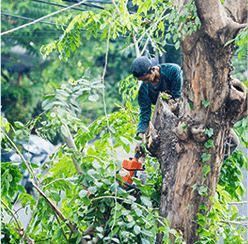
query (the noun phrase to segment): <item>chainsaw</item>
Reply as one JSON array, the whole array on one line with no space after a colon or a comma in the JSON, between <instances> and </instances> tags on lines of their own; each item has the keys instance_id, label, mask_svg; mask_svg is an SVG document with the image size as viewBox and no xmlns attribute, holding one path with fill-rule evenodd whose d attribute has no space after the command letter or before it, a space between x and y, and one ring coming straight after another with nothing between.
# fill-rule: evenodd
<instances>
[{"instance_id":1,"label":"chainsaw","mask_svg":"<svg viewBox=\"0 0 248 244\"><path fill-rule=\"evenodd\" d=\"M146 169L144 164L141 162L139 162L139 159L141 154L138 152L137 152L134 157L135 158L124 159L122 164L122 168L119 172L120 175L123 181L123 183L119 181L119 184L121 188L127 191L131 189L133 189L137 188L135 185L135 184L132 179L134 177L141 180L142 181L142 185L145 185L147 178L147 172L144 170Z\"/></svg>"}]
</instances>

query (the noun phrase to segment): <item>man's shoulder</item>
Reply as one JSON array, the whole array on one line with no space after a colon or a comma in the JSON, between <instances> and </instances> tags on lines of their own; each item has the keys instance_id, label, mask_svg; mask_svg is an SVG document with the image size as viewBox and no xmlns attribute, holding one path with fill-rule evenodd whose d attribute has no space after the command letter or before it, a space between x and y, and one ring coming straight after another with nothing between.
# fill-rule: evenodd
<instances>
[{"instance_id":1,"label":"man's shoulder","mask_svg":"<svg viewBox=\"0 0 248 244\"><path fill-rule=\"evenodd\" d=\"M171 69L169 68L176 69L181 69L179 65L175 63L162 63L164 64L160 64L159 66L162 70L165 69Z\"/></svg>"}]
</instances>

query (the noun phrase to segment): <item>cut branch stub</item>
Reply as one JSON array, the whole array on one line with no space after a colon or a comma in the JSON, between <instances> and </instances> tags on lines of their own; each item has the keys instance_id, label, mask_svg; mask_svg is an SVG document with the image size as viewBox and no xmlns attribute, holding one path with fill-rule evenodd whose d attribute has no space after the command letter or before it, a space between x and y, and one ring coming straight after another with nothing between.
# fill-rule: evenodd
<instances>
[{"instance_id":1,"label":"cut branch stub","mask_svg":"<svg viewBox=\"0 0 248 244\"><path fill-rule=\"evenodd\" d=\"M237 101L241 103L243 103L245 101L246 97L246 91L247 89L243 83L237 79L232 79L230 83L231 84L230 95L230 100L233 101Z\"/></svg>"},{"instance_id":2,"label":"cut branch stub","mask_svg":"<svg viewBox=\"0 0 248 244\"><path fill-rule=\"evenodd\" d=\"M187 140L190 135L190 131L189 127L185 121L180 121L178 124L178 125L175 130L175 133L179 139L184 141Z\"/></svg>"},{"instance_id":3,"label":"cut branch stub","mask_svg":"<svg viewBox=\"0 0 248 244\"><path fill-rule=\"evenodd\" d=\"M232 79L230 82L230 89L229 100L227 103L228 112L227 116L229 116L233 119L231 119L231 123L234 124L239 120L247 116L247 89L243 83L237 79Z\"/></svg>"},{"instance_id":4,"label":"cut branch stub","mask_svg":"<svg viewBox=\"0 0 248 244\"><path fill-rule=\"evenodd\" d=\"M198 124L200 125L195 125L191 127L191 132L195 141L200 142L204 142L206 139L205 129L203 125L204 124Z\"/></svg>"}]
</instances>

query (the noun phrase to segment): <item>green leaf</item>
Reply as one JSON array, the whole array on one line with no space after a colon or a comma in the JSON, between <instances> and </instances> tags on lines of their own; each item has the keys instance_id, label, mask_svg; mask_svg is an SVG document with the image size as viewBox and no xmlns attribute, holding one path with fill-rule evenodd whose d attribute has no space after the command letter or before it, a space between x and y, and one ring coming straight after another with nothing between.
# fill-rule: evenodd
<instances>
[{"instance_id":1,"label":"green leaf","mask_svg":"<svg viewBox=\"0 0 248 244\"><path fill-rule=\"evenodd\" d=\"M61 127L61 131L64 137L68 137L69 135L68 130L67 132L67 127L63 124Z\"/></svg>"},{"instance_id":2,"label":"green leaf","mask_svg":"<svg viewBox=\"0 0 248 244\"><path fill-rule=\"evenodd\" d=\"M8 122L6 118L2 118L1 116L2 120L1 123L2 121L2 126L5 127L7 127L5 126L9 123Z\"/></svg>"},{"instance_id":3,"label":"green leaf","mask_svg":"<svg viewBox=\"0 0 248 244\"><path fill-rule=\"evenodd\" d=\"M205 101L207 100L203 100L202 103L203 104L205 108L209 106L210 102L209 100Z\"/></svg>"},{"instance_id":4,"label":"green leaf","mask_svg":"<svg viewBox=\"0 0 248 244\"><path fill-rule=\"evenodd\" d=\"M198 184L199 183L196 183L192 186L190 186L194 189L192 190L195 190Z\"/></svg>"},{"instance_id":5,"label":"green leaf","mask_svg":"<svg viewBox=\"0 0 248 244\"><path fill-rule=\"evenodd\" d=\"M166 96L161 94L160 97L167 100L168 99L170 99Z\"/></svg>"},{"instance_id":6,"label":"green leaf","mask_svg":"<svg viewBox=\"0 0 248 244\"><path fill-rule=\"evenodd\" d=\"M203 236L209 237L208 236L210 235L209 231L202 228L198 228L200 229L197 229L197 232L201 234Z\"/></svg>"},{"instance_id":7,"label":"green leaf","mask_svg":"<svg viewBox=\"0 0 248 244\"><path fill-rule=\"evenodd\" d=\"M88 98L88 100L93 102L97 102L99 98L99 95L97 94L93 94L95 95L90 95Z\"/></svg>"},{"instance_id":8,"label":"green leaf","mask_svg":"<svg viewBox=\"0 0 248 244\"><path fill-rule=\"evenodd\" d=\"M144 204L149 207L152 207L152 203L151 202L147 197L141 196L141 199Z\"/></svg>"},{"instance_id":9,"label":"green leaf","mask_svg":"<svg viewBox=\"0 0 248 244\"><path fill-rule=\"evenodd\" d=\"M153 237L153 233L152 232L145 229L144 230L143 228L142 233L148 236Z\"/></svg>"},{"instance_id":10,"label":"green leaf","mask_svg":"<svg viewBox=\"0 0 248 244\"><path fill-rule=\"evenodd\" d=\"M231 216L230 221L236 220L235 219L237 218L238 214L236 213L235 213Z\"/></svg>"},{"instance_id":11,"label":"green leaf","mask_svg":"<svg viewBox=\"0 0 248 244\"><path fill-rule=\"evenodd\" d=\"M150 243L147 239L141 238L142 244L150 244Z\"/></svg>"},{"instance_id":12,"label":"green leaf","mask_svg":"<svg viewBox=\"0 0 248 244\"><path fill-rule=\"evenodd\" d=\"M60 195L56 192L52 191L51 194L53 199L57 202L59 202L61 199Z\"/></svg>"},{"instance_id":13,"label":"green leaf","mask_svg":"<svg viewBox=\"0 0 248 244\"><path fill-rule=\"evenodd\" d=\"M210 129L206 128L205 130L205 134L207 134L209 138L213 135L213 130L211 127Z\"/></svg>"},{"instance_id":14,"label":"green leaf","mask_svg":"<svg viewBox=\"0 0 248 244\"><path fill-rule=\"evenodd\" d=\"M25 193L26 192L24 187L22 185L18 185L18 189L21 193Z\"/></svg>"},{"instance_id":15,"label":"green leaf","mask_svg":"<svg viewBox=\"0 0 248 244\"><path fill-rule=\"evenodd\" d=\"M15 121L14 123L17 128L24 128L23 122L22 124L20 121Z\"/></svg>"},{"instance_id":16,"label":"green leaf","mask_svg":"<svg viewBox=\"0 0 248 244\"><path fill-rule=\"evenodd\" d=\"M201 156L203 162L210 160L211 156L211 154L209 154L203 153Z\"/></svg>"},{"instance_id":17,"label":"green leaf","mask_svg":"<svg viewBox=\"0 0 248 244\"><path fill-rule=\"evenodd\" d=\"M61 227L57 232L57 238L60 239L63 233L63 231Z\"/></svg>"},{"instance_id":18,"label":"green leaf","mask_svg":"<svg viewBox=\"0 0 248 244\"><path fill-rule=\"evenodd\" d=\"M186 207L187 211L190 207L190 204L189 203Z\"/></svg>"},{"instance_id":19,"label":"green leaf","mask_svg":"<svg viewBox=\"0 0 248 244\"><path fill-rule=\"evenodd\" d=\"M213 142L214 141L210 139L203 145L206 146L207 148L214 147L215 146Z\"/></svg>"},{"instance_id":20,"label":"green leaf","mask_svg":"<svg viewBox=\"0 0 248 244\"><path fill-rule=\"evenodd\" d=\"M206 195L207 189L209 189L205 186L201 186L200 188L199 186L199 190L198 193L201 195Z\"/></svg>"},{"instance_id":21,"label":"green leaf","mask_svg":"<svg viewBox=\"0 0 248 244\"><path fill-rule=\"evenodd\" d=\"M229 41L225 43L224 47L225 47L231 43L235 41L235 39L233 39L229 40Z\"/></svg>"},{"instance_id":22,"label":"green leaf","mask_svg":"<svg viewBox=\"0 0 248 244\"><path fill-rule=\"evenodd\" d=\"M180 48L180 41L177 41L175 45L175 48L176 50Z\"/></svg>"},{"instance_id":23,"label":"green leaf","mask_svg":"<svg viewBox=\"0 0 248 244\"><path fill-rule=\"evenodd\" d=\"M79 197L82 198L88 195L88 191L86 190L81 190L79 193Z\"/></svg>"},{"instance_id":24,"label":"green leaf","mask_svg":"<svg viewBox=\"0 0 248 244\"><path fill-rule=\"evenodd\" d=\"M135 234L137 234L138 235L141 231L140 226L136 225L135 224L134 229Z\"/></svg>"},{"instance_id":25,"label":"green leaf","mask_svg":"<svg viewBox=\"0 0 248 244\"><path fill-rule=\"evenodd\" d=\"M89 187L88 189L91 194L95 194L97 190L96 187L91 187L93 186Z\"/></svg>"},{"instance_id":26,"label":"green leaf","mask_svg":"<svg viewBox=\"0 0 248 244\"><path fill-rule=\"evenodd\" d=\"M211 171L210 166L208 166L204 165L203 170L205 175L209 172Z\"/></svg>"},{"instance_id":27,"label":"green leaf","mask_svg":"<svg viewBox=\"0 0 248 244\"><path fill-rule=\"evenodd\" d=\"M206 211L208 210L208 207L204 205L200 205L199 209L202 209Z\"/></svg>"}]
</instances>

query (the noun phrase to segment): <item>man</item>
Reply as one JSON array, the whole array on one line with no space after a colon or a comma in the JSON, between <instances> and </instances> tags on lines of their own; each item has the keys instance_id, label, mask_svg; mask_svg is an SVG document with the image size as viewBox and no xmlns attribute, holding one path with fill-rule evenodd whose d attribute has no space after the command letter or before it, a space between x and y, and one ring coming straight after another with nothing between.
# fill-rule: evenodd
<instances>
[{"instance_id":1,"label":"man","mask_svg":"<svg viewBox=\"0 0 248 244\"><path fill-rule=\"evenodd\" d=\"M140 56L142 57L137 58L132 62L131 69L133 76L142 81L138 94L138 101L140 109L140 118L138 126L137 134L145 143L145 132L149 125L151 114L151 105L156 104L157 98L160 92L165 92L171 95L172 99L176 99L180 98L181 94L182 83L181 78L181 71L180 67L176 64L159 64L156 58L149 59L145 56Z\"/></svg>"},{"instance_id":2,"label":"man","mask_svg":"<svg viewBox=\"0 0 248 244\"><path fill-rule=\"evenodd\" d=\"M165 92L171 95L171 98L175 100L179 99L181 96L182 81L181 76L181 71L180 67L176 64L159 64L156 58L149 59L145 56L141 56L133 61L131 65L131 71L134 77L142 81L138 94L138 102L140 109L140 117L137 131L137 135L141 138L143 142L146 142L145 133L147 128L148 128L151 115L151 105L156 104L157 98L160 92ZM225 148L224 161L229 158L237 147L239 143L239 139L236 134L232 129L231 131L231 140L227 142L227 144ZM143 155L141 156L145 156L142 149L141 144L138 144L135 149L136 153L138 151Z\"/></svg>"}]
</instances>

